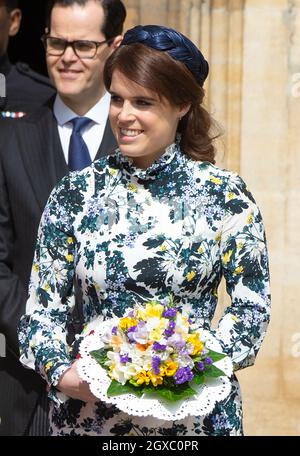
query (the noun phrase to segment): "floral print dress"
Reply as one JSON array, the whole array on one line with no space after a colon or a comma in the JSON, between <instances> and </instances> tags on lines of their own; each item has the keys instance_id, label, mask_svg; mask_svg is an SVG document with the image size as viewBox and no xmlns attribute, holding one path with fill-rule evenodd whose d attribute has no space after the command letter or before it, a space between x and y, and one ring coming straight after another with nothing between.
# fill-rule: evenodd
<instances>
[{"instance_id":1,"label":"floral print dress","mask_svg":"<svg viewBox=\"0 0 300 456\"><path fill-rule=\"evenodd\" d=\"M66 176L53 191L46 206L40 225L32 271L26 314L21 319L19 335L22 362L42 375L48 383L51 402L50 434L58 435L242 435L242 406L238 382L233 375L231 395L222 402L217 403L212 413L204 417L190 417L181 421L167 422L149 417L142 418L127 415L113 406L98 402L94 404L68 398L55 389L58 380L74 359L76 352L67 345L66 338L68 318L74 307L74 288L81 290L84 320L87 324L98 317L109 318L114 314L122 316L126 308L153 299L162 299L170 293L208 330L217 304L219 282L224 275L232 305L226 309L215 333L224 350L232 359L236 370L252 365L264 337L269 318L270 305L268 263L264 229L260 212L243 180L236 174L219 168L207 162L197 162L188 158L175 143L167 148L164 154L146 170L138 169L117 150L116 155L97 161L90 167Z\"/></svg>"}]
</instances>

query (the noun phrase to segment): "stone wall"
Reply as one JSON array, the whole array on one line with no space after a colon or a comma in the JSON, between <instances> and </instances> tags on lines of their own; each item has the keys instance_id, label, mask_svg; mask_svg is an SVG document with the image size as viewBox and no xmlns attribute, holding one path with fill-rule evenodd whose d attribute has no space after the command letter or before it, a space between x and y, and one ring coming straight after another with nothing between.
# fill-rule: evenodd
<instances>
[{"instance_id":1,"label":"stone wall","mask_svg":"<svg viewBox=\"0 0 300 456\"><path fill-rule=\"evenodd\" d=\"M176 28L187 35L200 47L210 64L210 75L206 84L207 104L212 114L223 126L226 133L218 144L218 164L240 173L251 189L262 211L266 226L270 259L273 312L269 330L255 366L239 373L244 399L245 431L246 435L300 435L300 306L298 302L300 294L299 266L300 258L300 97L300 0L124 0L128 10L127 28L137 24L164 24ZM222 291L219 314L227 303L224 291Z\"/></svg>"}]
</instances>

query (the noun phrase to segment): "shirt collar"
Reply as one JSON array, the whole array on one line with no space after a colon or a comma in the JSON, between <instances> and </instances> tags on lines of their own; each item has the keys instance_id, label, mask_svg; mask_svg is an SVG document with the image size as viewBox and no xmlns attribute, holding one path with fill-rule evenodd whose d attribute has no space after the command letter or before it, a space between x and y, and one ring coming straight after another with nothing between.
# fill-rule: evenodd
<instances>
[{"instance_id":1,"label":"shirt collar","mask_svg":"<svg viewBox=\"0 0 300 456\"><path fill-rule=\"evenodd\" d=\"M106 123L108 115L110 102L110 95L107 91L104 95L83 117L87 117L97 124L101 124ZM71 121L75 117L79 116L73 111L62 101L61 97L57 93L54 104L53 109L54 114L59 125L62 126Z\"/></svg>"}]
</instances>

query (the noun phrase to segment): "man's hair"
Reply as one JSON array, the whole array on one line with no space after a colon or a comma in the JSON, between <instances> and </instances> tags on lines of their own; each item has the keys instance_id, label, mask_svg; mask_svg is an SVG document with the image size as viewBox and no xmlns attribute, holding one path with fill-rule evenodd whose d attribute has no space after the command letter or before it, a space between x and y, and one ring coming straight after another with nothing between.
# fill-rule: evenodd
<instances>
[{"instance_id":1,"label":"man's hair","mask_svg":"<svg viewBox=\"0 0 300 456\"><path fill-rule=\"evenodd\" d=\"M126 16L126 10L124 5L121 0L95 0L99 2L103 9L104 13L104 21L101 32L103 33L106 39L114 38L116 36L121 34L123 30L123 27ZM49 0L48 3L46 13L46 25L50 32L51 18L51 14L54 6L58 5L64 7L68 7L77 4L81 6L84 6L92 0Z\"/></svg>"},{"instance_id":2,"label":"man's hair","mask_svg":"<svg viewBox=\"0 0 300 456\"><path fill-rule=\"evenodd\" d=\"M8 11L12 11L13 9L18 8L18 0L0 0L0 6L5 6Z\"/></svg>"}]
</instances>

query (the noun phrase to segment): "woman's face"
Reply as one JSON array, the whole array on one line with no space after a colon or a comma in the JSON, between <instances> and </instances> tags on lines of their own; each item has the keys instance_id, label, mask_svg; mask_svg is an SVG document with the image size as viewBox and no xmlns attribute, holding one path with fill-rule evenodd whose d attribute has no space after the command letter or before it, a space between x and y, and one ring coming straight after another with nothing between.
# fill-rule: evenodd
<instances>
[{"instance_id":1,"label":"woman's face","mask_svg":"<svg viewBox=\"0 0 300 456\"><path fill-rule=\"evenodd\" d=\"M179 119L187 112L189 107L182 108L177 106L171 105L164 97L160 100L156 93L139 85L125 77L120 71L116 70L113 73L110 89L111 96L110 115L110 122L122 154L133 159L134 164L140 168L145 169L164 153L166 147L174 142Z\"/></svg>"}]
</instances>

